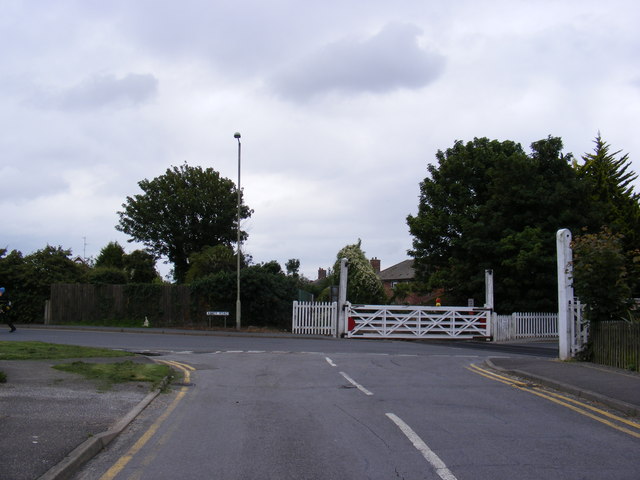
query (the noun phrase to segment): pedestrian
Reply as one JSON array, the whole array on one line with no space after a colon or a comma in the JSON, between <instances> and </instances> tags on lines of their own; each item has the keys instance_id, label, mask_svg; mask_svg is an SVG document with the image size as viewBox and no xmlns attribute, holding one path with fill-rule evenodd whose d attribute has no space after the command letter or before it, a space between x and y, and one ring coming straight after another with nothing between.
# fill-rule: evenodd
<instances>
[{"instance_id":1,"label":"pedestrian","mask_svg":"<svg viewBox=\"0 0 640 480\"><path fill-rule=\"evenodd\" d=\"M0 287L0 314L4 320L10 328L10 332L16 331L16 328L12 322L10 316L9 312L11 309L11 302L6 291L4 287Z\"/></svg>"}]
</instances>

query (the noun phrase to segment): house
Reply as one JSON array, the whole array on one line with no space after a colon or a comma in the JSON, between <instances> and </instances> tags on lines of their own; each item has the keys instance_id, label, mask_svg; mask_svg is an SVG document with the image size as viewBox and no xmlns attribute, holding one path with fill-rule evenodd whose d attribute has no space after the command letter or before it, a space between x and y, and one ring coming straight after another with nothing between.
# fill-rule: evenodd
<instances>
[{"instance_id":1,"label":"house","mask_svg":"<svg viewBox=\"0 0 640 480\"><path fill-rule=\"evenodd\" d=\"M381 269L381 261L375 257L370 260L373 269L382 281L387 296L391 298L394 294L393 288L400 283L410 283L414 281L415 276L415 272L413 267L414 259L408 259L382 270ZM420 294L412 292L406 297L400 300L398 303L414 305L423 305L433 301L438 296L443 292L439 291L428 294Z\"/></svg>"},{"instance_id":2,"label":"house","mask_svg":"<svg viewBox=\"0 0 640 480\"><path fill-rule=\"evenodd\" d=\"M399 283L405 283L412 282L415 276L412 259L405 260L399 263L382 270L381 269L381 260L375 257L370 260L370 262L374 271L381 279L387 295L391 295L394 287Z\"/></svg>"}]
</instances>

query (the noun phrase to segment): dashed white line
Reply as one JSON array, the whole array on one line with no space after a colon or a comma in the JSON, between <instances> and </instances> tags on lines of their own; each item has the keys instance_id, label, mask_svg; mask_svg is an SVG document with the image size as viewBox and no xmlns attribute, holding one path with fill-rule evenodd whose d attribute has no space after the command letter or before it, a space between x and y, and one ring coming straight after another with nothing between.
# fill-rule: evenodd
<instances>
[{"instance_id":1,"label":"dashed white line","mask_svg":"<svg viewBox=\"0 0 640 480\"><path fill-rule=\"evenodd\" d=\"M339 373L348 381L362 392L367 395L368 395L370 396L374 394L358 383L353 380L350 376L343 372Z\"/></svg>"},{"instance_id":2,"label":"dashed white line","mask_svg":"<svg viewBox=\"0 0 640 480\"><path fill-rule=\"evenodd\" d=\"M393 413L386 413L387 417L394 422L411 442L414 446L423 456L435 470L436 472L442 480L457 480L453 473L449 470L445 464L407 424L401 419Z\"/></svg>"},{"instance_id":3,"label":"dashed white line","mask_svg":"<svg viewBox=\"0 0 640 480\"><path fill-rule=\"evenodd\" d=\"M332 367L336 367L337 366L329 357L325 357L325 359Z\"/></svg>"}]
</instances>

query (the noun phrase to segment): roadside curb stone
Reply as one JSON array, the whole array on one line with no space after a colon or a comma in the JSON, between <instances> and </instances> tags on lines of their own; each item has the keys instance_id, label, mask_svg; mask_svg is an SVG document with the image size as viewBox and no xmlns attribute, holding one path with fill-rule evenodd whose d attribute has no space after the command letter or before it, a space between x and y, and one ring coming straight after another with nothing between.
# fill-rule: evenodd
<instances>
[{"instance_id":1,"label":"roadside curb stone","mask_svg":"<svg viewBox=\"0 0 640 480\"><path fill-rule=\"evenodd\" d=\"M598 382L597 375L594 371L601 371L603 375L612 375L616 372L607 373L604 369L592 369L585 373L589 366L577 364L567 364L558 360L540 359L530 360L527 365L522 366L510 365L512 360L507 358L492 358L485 361L486 365L495 370L512 375L591 401L599 403L630 416L640 417L640 405L610 396L618 392L611 392L609 387ZM576 375L575 381L566 380L567 375L564 370L569 365L575 369L579 369L580 373L587 374L597 378L591 378L589 382L591 388L586 387ZM640 388L640 376L626 375L631 380L620 382L620 389L633 389ZM535 371L536 364L544 365L545 375Z\"/></svg>"}]
</instances>

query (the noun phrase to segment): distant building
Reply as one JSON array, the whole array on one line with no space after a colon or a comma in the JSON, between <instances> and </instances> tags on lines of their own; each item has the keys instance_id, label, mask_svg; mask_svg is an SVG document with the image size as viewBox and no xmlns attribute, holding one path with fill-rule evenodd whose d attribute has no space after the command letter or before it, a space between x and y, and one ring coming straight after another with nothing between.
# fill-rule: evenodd
<instances>
[{"instance_id":1,"label":"distant building","mask_svg":"<svg viewBox=\"0 0 640 480\"><path fill-rule=\"evenodd\" d=\"M386 293L388 297L392 297L394 287L400 283L409 283L415 281L415 271L413 267L414 259L408 259L382 270L381 269L381 261L375 257L370 260L373 268L382 281ZM401 299L397 303L413 305L423 305L432 302L437 296L441 295L441 291L421 295L416 293L412 293L405 298Z\"/></svg>"},{"instance_id":2,"label":"distant building","mask_svg":"<svg viewBox=\"0 0 640 480\"><path fill-rule=\"evenodd\" d=\"M394 294L393 288L400 283L410 283L414 281L415 277L415 272L413 267L414 259L408 259L382 270L381 267L381 260L376 257L369 260L374 271L382 281L385 293L390 299ZM442 290L426 294L410 293L408 296L401 299L396 299L395 304L419 305L434 304L435 298L442 295ZM327 278L329 272L323 268L318 268L318 279L313 282L317 283Z\"/></svg>"},{"instance_id":3,"label":"distant building","mask_svg":"<svg viewBox=\"0 0 640 480\"><path fill-rule=\"evenodd\" d=\"M327 276L327 272L326 269L322 268L319 268L318 271L318 277L316 281L324 280Z\"/></svg>"},{"instance_id":4,"label":"distant building","mask_svg":"<svg viewBox=\"0 0 640 480\"><path fill-rule=\"evenodd\" d=\"M81 256L77 256L71 260L78 265L87 265L87 264L86 260L82 257Z\"/></svg>"},{"instance_id":5,"label":"distant building","mask_svg":"<svg viewBox=\"0 0 640 480\"><path fill-rule=\"evenodd\" d=\"M388 295L392 294L392 289L399 283L408 283L414 281L415 273L413 266L414 260L412 259L405 260L399 263L380 271L380 260L376 258L371 260L374 269L382 281L386 292Z\"/></svg>"}]
</instances>

